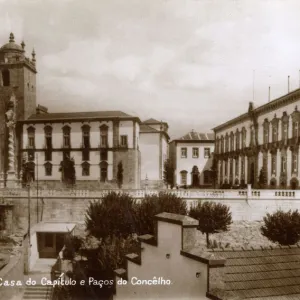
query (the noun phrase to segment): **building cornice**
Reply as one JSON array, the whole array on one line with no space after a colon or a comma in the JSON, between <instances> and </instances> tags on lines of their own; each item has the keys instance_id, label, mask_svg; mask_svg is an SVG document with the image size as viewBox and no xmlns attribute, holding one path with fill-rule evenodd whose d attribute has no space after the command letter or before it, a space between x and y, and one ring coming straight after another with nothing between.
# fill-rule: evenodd
<instances>
[{"instance_id":1,"label":"building cornice","mask_svg":"<svg viewBox=\"0 0 300 300\"><path fill-rule=\"evenodd\" d=\"M137 117L128 117L124 116L125 117L86 117L68 118L68 117L61 119L46 119L48 118L42 119L30 119L18 121L19 123L24 124L32 124L51 123L58 123L87 122L95 122L100 121L98 122L105 121L131 121L141 123L140 119Z\"/></svg>"},{"instance_id":2,"label":"building cornice","mask_svg":"<svg viewBox=\"0 0 300 300\"><path fill-rule=\"evenodd\" d=\"M287 94L269 102L258 107L252 111L256 116L259 116L275 110L277 109L293 103L300 99L300 89L297 89ZM212 130L216 133L216 132L227 128L237 124L246 120L250 119L250 116L248 112L247 112L220 125L213 128Z\"/></svg>"}]
</instances>

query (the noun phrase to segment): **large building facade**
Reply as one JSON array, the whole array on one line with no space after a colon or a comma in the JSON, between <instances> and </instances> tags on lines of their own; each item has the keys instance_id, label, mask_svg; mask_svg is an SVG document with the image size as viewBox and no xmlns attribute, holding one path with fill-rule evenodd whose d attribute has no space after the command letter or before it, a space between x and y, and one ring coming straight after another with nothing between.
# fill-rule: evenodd
<instances>
[{"instance_id":1,"label":"large building facade","mask_svg":"<svg viewBox=\"0 0 300 300\"><path fill-rule=\"evenodd\" d=\"M14 35L10 33L9 42L0 47L0 186L12 187L19 186L26 170L27 179L50 188L60 187L67 177L67 163L71 162L75 170L76 186L83 188L116 188L118 182L122 181L122 188L141 188L141 179L148 177L149 182L153 181L158 185L162 184L163 163L168 153L168 124L151 119L142 123L138 117L119 111L73 112L49 113L47 108L37 104L36 93L36 56L33 49L30 59L25 54L25 42L19 45L15 42Z\"/></svg>"},{"instance_id":2,"label":"large building facade","mask_svg":"<svg viewBox=\"0 0 300 300\"><path fill-rule=\"evenodd\" d=\"M215 156L217 161L218 175L218 183L219 187L225 185L241 185L250 184L254 187L289 188L296 188L299 184L299 132L300 112L298 109L300 102L300 91L299 89L256 108L250 102L248 112L214 128L216 141Z\"/></svg>"},{"instance_id":3,"label":"large building facade","mask_svg":"<svg viewBox=\"0 0 300 300\"><path fill-rule=\"evenodd\" d=\"M213 159L214 145L214 133L202 133L191 131L180 138L173 140L170 144L170 158L174 167L174 179L175 185L180 186L203 187L210 187L212 184L212 180L211 171Z\"/></svg>"}]
</instances>

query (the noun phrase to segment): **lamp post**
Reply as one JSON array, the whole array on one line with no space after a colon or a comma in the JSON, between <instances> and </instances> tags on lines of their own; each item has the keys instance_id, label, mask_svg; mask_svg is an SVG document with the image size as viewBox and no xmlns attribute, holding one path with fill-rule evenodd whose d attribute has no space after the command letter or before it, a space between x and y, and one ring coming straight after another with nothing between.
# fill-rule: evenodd
<instances>
[{"instance_id":1,"label":"lamp post","mask_svg":"<svg viewBox=\"0 0 300 300\"><path fill-rule=\"evenodd\" d=\"M36 153L36 179L37 184L36 185L36 202L37 208L36 206L37 216L37 224L39 221L39 216L38 201L39 184L38 173L38 153Z\"/></svg>"},{"instance_id":2,"label":"lamp post","mask_svg":"<svg viewBox=\"0 0 300 300\"><path fill-rule=\"evenodd\" d=\"M31 202L30 187L30 182L27 182L28 196L28 234L29 248L31 244L30 239L30 234L31 234L30 230L31 224L30 225L31 221L31 211L30 213L31 207Z\"/></svg>"},{"instance_id":3,"label":"lamp post","mask_svg":"<svg viewBox=\"0 0 300 300\"><path fill-rule=\"evenodd\" d=\"M145 182L145 189L147 192L148 184L148 178L146 173Z\"/></svg>"}]
</instances>

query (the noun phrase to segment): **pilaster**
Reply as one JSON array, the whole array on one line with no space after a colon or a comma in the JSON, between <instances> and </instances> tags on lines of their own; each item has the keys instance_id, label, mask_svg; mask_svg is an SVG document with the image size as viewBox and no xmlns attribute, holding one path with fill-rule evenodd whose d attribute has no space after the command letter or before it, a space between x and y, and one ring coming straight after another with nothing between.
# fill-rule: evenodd
<instances>
[{"instance_id":1,"label":"pilaster","mask_svg":"<svg viewBox=\"0 0 300 300\"><path fill-rule=\"evenodd\" d=\"M287 186L290 186L290 182L292 173L292 153L289 148L288 150L287 148Z\"/></svg>"},{"instance_id":2,"label":"pilaster","mask_svg":"<svg viewBox=\"0 0 300 300\"><path fill-rule=\"evenodd\" d=\"M281 152L278 148L277 150L276 159L276 180L278 187L280 184L280 180L281 164Z\"/></svg>"},{"instance_id":3,"label":"pilaster","mask_svg":"<svg viewBox=\"0 0 300 300\"><path fill-rule=\"evenodd\" d=\"M272 173L272 156L270 152L268 152L267 155L267 170L268 186L269 184L270 180L272 176L271 171Z\"/></svg>"},{"instance_id":4,"label":"pilaster","mask_svg":"<svg viewBox=\"0 0 300 300\"><path fill-rule=\"evenodd\" d=\"M278 121L278 141L281 141L282 137L282 121L280 118Z\"/></svg>"},{"instance_id":5,"label":"pilaster","mask_svg":"<svg viewBox=\"0 0 300 300\"><path fill-rule=\"evenodd\" d=\"M245 174L244 175L245 179L245 183L249 182L248 181L248 158L249 157L245 156Z\"/></svg>"},{"instance_id":6,"label":"pilaster","mask_svg":"<svg viewBox=\"0 0 300 300\"><path fill-rule=\"evenodd\" d=\"M292 138L293 133L292 118L293 117L289 116L288 129L288 138Z\"/></svg>"}]
</instances>

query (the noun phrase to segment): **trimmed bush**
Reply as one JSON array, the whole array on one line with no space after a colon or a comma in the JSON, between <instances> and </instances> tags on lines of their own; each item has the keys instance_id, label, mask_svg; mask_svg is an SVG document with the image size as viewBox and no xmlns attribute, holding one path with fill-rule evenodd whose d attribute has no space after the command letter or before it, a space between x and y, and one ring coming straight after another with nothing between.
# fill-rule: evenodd
<instances>
[{"instance_id":1,"label":"trimmed bush","mask_svg":"<svg viewBox=\"0 0 300 300\"><path fill-rule=\"evenodd\" d=\"M229 230L229 227L232 223L232 218L231 213L229 207L223 204L214 202L206 202L202 203L200 200L195 206L190 208L189 216L199 221L199 225L198 229L204 234L206 234L206 243L209 248L209 234L217 233Z\"/></svg>"},{"instance_id":2,"label":"trimmed bush","mask_svg":"<svg viewBox=\"0 0 300 300\"><path fill-rule=\"evenodd\" d=\"M263 236L267 237L271 241L277 243L281 245L293 245L300 241L300 215L298 210L285 212L279 210L273 214L268 214L263 218L264 224L261 228L261 232Z\"/></svg>"},{"instance_id":3,"label":"trimmed bush","mask_svg":"<svg viewBox=\"0 0 300 300\"><path fill-rule=\"evenodd\" d=\"M87 231L92 235L99 239L106 238L112 236L121 237L126 238L133 233L136 233L136 223L134 211L136 210L135 206L137 205L135 200L127 194L111 192L104 197L99 201L91 202L87 210L86 215L85 222Z\"/></svg>"}]
</instances>

